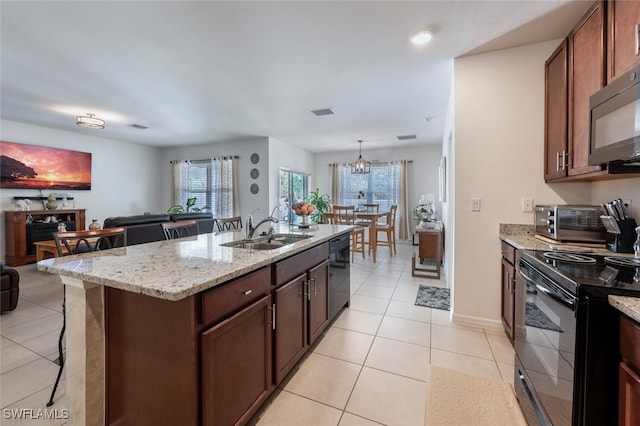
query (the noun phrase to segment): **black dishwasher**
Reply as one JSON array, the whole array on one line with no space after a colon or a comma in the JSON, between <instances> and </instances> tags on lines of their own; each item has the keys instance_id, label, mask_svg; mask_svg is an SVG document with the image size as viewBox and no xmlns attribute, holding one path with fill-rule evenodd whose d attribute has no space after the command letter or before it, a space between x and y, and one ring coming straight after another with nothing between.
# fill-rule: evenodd
<instances>
[{"instance_id":1,"label":"black dishwasher","mask_svg":"<svg viewBox=\"0 0 640 426\"><path fill-rule=\"evenodd\" d=\"M329 277L329 320L332 321L337 315L343 307L348 307L350 303L350 235L348 232L330 240L329 245L330 276Z\"/></svg>"}]
</instances>

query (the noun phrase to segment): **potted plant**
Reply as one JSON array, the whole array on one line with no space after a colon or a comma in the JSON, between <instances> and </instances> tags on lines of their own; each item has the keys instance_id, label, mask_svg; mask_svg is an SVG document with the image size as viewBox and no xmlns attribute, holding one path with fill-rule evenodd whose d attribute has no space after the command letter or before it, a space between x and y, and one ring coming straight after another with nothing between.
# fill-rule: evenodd
<instances>
[{"instance_id":1,"label":"potted plant","mask_svg":"<svg viewBox=\"0 0 640 426\"><path fill-rule=\"evenodd\" d=\"M170 207L167 212L171 214L178 213L183 213L192 211L195 212L201 212L205 210L210 210L209 206L198 207L194 207L197 199L195 197L191 198L188 198L186 204L186 208L181 205L175 205Z\"/></svg>"},{"instance_id":2,"label":"potted plant","mask_svg":"<svg viewBox=\"0 0 640 426\"><path fill-rule=\"evenodd\" d=\"M307 202L312 205L315 206L315 210L310 214L310 220L318 224L323 222L323 218L322 214L329 211L331 202L330 197L326 194L319 194L319 188L316 188L315 191L311 192L308 197Z\"/></svg>"}]
</instances>

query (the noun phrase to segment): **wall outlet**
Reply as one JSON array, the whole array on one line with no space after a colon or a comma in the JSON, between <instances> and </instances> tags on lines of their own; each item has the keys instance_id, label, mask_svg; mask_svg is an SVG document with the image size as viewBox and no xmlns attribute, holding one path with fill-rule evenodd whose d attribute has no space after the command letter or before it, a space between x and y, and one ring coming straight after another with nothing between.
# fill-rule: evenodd
<instances>
[{"instance_id":1,"label":"wall outlet","mask_svg":"<svg viewBox=\"0 0 640 426\"><path fill-rule=\"evenodd\" d=\"M532 198L524 197L522 199L522 211L525 212L532 212L533 210L533 200Z\"/></svg>"},{"instance_id":2,"label":"wall outlet","mask_svg":"<svg viewBox=\"0 0 640 426\"><path fill-rule=\"evenodd\" d=\"M477 212L481 210L481 199L479 198L473 197L475 198L471 198L471 211L475 211Z\"/></svg>"}]
</instances>

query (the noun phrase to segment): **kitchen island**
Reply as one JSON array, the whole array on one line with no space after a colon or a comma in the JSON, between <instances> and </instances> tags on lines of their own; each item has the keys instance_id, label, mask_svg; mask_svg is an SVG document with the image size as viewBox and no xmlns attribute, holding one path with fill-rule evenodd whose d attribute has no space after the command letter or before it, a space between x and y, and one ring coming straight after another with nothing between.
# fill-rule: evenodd
<instances>
[{"instance_id":1,"label":"kitchen island","mask_svg":"<svg viewBox=\"0 0 640 426\"><path fill-rule=\"evenodd\" d=\"M66 385L73 424L223 424L248 421L277 385L296 364L328 323L329 240L350 231L350 226L320 225L302 232L282 225L275 232L305 234L310 237L272 250L260 250L228 247L223 245L244 238L244 233L205 234L176 240L163 241L41 261L37 269L60 275L66 291L67 341Z\"/></svg>"}]
</instances>

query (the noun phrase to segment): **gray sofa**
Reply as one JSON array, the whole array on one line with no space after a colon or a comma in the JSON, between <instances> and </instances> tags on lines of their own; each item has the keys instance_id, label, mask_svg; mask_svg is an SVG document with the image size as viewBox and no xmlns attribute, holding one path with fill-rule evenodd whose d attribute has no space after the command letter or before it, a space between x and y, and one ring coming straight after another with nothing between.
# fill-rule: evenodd
<instances>
[{"instance_id":1,"label":"gray sofa","mask_svg":"<svg viewBox=\"0 0 640 426\"><path fill-rule=\"evenodd\" d=\"M198 233L200 234L213 232L215 228L215 220L212 213L180 213L176 214L154 214L114 217L110 217L104 220L103 228L110 228L124 226L127 230L127 245L133 245L163 240L165 239L162 227L162 222L172 222L196 219L198 226Z\"/></svg>"}]
</instances>

